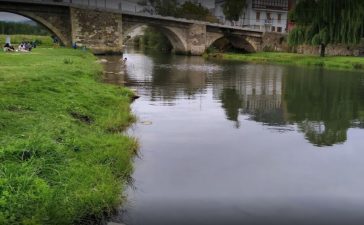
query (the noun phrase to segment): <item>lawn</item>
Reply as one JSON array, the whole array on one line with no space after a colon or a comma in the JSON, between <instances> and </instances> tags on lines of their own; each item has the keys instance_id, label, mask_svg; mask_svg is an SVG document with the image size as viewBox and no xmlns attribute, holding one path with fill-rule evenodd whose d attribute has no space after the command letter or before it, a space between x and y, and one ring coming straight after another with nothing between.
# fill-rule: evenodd
<instances>
[{"instance_id":1,"label":"lawn","mask_svg":"<svg viewBox=\"0 0 364 225\"><path fill-rule=\"evenodd\" d=\"M129 109L132 94L129 90L99 82L102 67L94 56L88 52L69 49L51 49L41 48L29 53L0 53L0 198L0 224L78 224L82 223L89 224L89 220L100 219L121 203L121 192L132 170L131 159L138 148L135 140L122 134L122 130L135 120Z\"/></svg>"},{"instance_id":2,"label":"lawn","mask_svg":"<svg viewBox=\"0 0 364 225\"><path fill-rule=\"evenodd\" d=\"M229 60L235 60L247 62L259 63L282 64L287 64L303 66L313 66L318 67L338 69L353 70L364 70L364 57L333 56L322 57L309 55L305 55L292 53L286 53L264 52L258 52L260 53L242 54L231 53L217 54L212 54L208 57L212 58L216 57L217 58Z\"/></svg>"}]
</instances>

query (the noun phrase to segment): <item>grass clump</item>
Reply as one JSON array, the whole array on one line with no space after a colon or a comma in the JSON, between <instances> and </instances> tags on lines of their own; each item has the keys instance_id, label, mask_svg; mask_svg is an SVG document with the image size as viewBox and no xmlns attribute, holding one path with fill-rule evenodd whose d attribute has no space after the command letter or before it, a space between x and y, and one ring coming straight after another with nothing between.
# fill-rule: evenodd
<instances>
[{"instance_id":1,"label":"grass clump","mask_svg":"<svg viewBox=\"0 0 364 225\"><path fill-rule=\"evenodd\" d=\"M122 187L128 179L132 169L131 158L135 153L137 145L135 140L112 131L117 127L125 127L134 120L129 108L131 94L129 90L100 83L95 79L102 71L101 65L97 64L94 56L87 52L68 49L36 49L30 54L0 52L0 194L0 224L78 224L89 220L100 219L120 203ZM73 62L65 66L64 62L65 58Z\"/></svg>"},{"instance_id":2,"label":"grass clump","mask_svg":"<svg viewBox=\"0 0 364 225\"><path fill-rule=\"evenodd\" d=\"M287 53L265 52L260 52L258 53L243 54L229 53L221 53L219 57L213 56L209 58L217 58L229 60L235 60L247 62L260 63L282 64L286 64L302 66L309 66L327 68L349 70L364 70L364 57L336 56L330 56L324 57L309 55L305 55L293 53Z\"/></svg>"},{"instance_id":3,"label":"grass clump","mask_svg":"<svg viewBox=\"0 0 364 225\"><path fill-rule=\"evenodd\" d=\"M63 60L64 64L73 64L73 60L69 58L66 58Z\"/></svg>"}]
</instances>

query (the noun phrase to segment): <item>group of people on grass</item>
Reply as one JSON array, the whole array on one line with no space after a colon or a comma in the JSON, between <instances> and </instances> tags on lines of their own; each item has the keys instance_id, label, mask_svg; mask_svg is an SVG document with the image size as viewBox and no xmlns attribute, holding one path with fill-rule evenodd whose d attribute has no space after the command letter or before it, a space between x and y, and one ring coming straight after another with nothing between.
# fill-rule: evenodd
<instances>
[{"instance_id":1,"label":"group of people on grass","mask_svg":"<svg viewBox=\"0 0 364 225\"><path fill-rule=\"evenodd\" d=\"M8 42L5 44L3 48L4 52L28 52L32 51L32 49L36 47L36 43L35 42L31 42L23 41L23 42L19 44L17 49L16 49Z\"/></svg>"}]
</instances>

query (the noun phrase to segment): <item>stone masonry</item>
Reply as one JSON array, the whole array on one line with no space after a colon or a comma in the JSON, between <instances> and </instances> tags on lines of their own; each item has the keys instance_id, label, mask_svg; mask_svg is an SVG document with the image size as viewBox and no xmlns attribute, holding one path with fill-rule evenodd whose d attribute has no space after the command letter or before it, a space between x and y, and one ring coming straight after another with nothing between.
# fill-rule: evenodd
<instances>
[{"instance_id":1,"label":"stone masonry","mask_svg":"<svg viewBox=\"0 0 364 225\"><path fill-rule=\"evenodd\" d=\"M72 37L73 43L76 43L77 45L92 49L95 54L117 54L122 53L122 15L118 14L98 11L92 11L85 9L74 8L70 8L71 21L72 33Z\"/></svg>"}]
</instances>

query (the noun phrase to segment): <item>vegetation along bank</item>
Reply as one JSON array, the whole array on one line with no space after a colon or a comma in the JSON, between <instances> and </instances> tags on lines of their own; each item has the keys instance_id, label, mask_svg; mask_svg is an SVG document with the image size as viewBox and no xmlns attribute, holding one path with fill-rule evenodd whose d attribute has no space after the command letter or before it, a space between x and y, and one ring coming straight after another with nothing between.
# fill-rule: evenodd
<instances>
[{"instance_id":1,"label":"vegetation along bank","mask_svg":"<svg viewBox=\"0 0 364 225\"><path fill-rule=\"evenodd\" d=\"M302 66L308 66L328 68L334 69L355 70L364 70L364 57L333 56L329 56L323 57L311 55L305 55L293 53L287 53L265 52L260 52L258 53L243 54L233 53L223 53L209 54L208 57L213 58L231 60L236 60L246 62L258 63L281 64L288 64Z\"/></svg>"},{"instance_id":2,"label":"vegetation along bank","mask_svg":"<svg viewBox=\"0 0 364 225\"><path fill-rule=\"evenodd\" d=\"M104 84L99 82L102 67L91 53L69 49L55 49L37 48L31 53L0 53L0 202L0 224L89 224L93 220L102 218L121 202L121 191L132 170L131 159L137 148L136 140L119 133L134 120L129 108L132 93L124 88Z\"/></svg>"},{"instance_id":3,"label":"vegetation along bank","mask_svg":"<svg viewBox=\"0 0 364 225\"><path fill-rule=\"evenodd\" d=\"M305 55L293 53L262 52L258 53L243 54L231 53L223 53L209 54L207 58L215 59L237 60L244 62L260 63L279 64L287 64L301 66L306 66L319 67L331 69L356 70L364 70L364 57L334 56L330 56L324 57L309 55Z\"/></svg>"}]
</instances>

